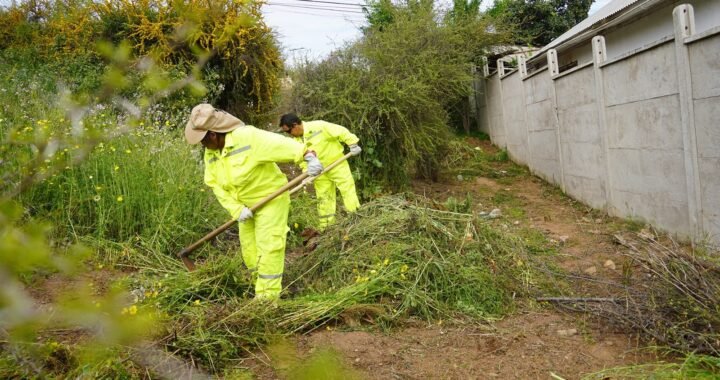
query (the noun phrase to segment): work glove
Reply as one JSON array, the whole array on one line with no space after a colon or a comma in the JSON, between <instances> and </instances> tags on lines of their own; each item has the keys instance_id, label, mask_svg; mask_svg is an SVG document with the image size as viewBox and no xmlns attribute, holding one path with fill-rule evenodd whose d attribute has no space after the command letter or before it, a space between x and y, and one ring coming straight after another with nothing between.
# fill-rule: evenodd
<instances>
[{"instance_id":1,"label":"work glove","mask_svg":"<svg viewBox=\"0 0 720 380\"><path fill-rule=\"evenodd\" d=\"M350 153L354 156L356 156L360 154L362 150L358 144L353 144L349 146Z\"/></svg>"},{"instance_id":2,"label":"work glove","mask_svg":"<svg viewBox=\"0 0 720 380\"><path fill-rule=\"evenodd\" d=\"M323 170L323 166L313 151L310 151L305 154L304 159L307 163L307 171L308 175L313 176L317 176L321 174Z\"/></svg>"},{"instance_id":3,"label":"work glove","mask_svg":"<svg viewBox=\"0 0 720 380\"><path fill-rule=\"evenodd\" d=\"M248 207L244 207L241 212L237 220L238 220L239 223L243 223L248 220L252 218L253 218L253 212Z\"/></svg>"}]
</instances>

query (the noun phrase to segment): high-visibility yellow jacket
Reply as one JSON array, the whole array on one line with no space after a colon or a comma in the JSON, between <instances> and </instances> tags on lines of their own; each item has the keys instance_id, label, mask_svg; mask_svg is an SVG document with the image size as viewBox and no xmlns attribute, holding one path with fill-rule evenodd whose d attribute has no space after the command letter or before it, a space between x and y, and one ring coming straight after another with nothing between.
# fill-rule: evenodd
<instances>
[{"instance_id":1,"label":"high-visibility yellow jacket","mask_svg":"<svg viewBox=\"0 0 720 380\"><path fill-rule=\"evenodd\" d=\"M221 150L206 149L204 156L205 168L204 181L212 189L220 203L234 218L238 217L243 207L249 207L287 183L287 179L275 162L302 162L305 146L298 142L278 134L261 130L249 125L244 125L225 135L225 147Z\"/></svg>"},{"instance_id":2,"label":"high-visibility yellow jacket","mask_svg":"<svg viewBox=\"0 0 720 380\"><path fill-rule=\"evenodd\" d=\"M350 145L358 143L359 139L358 137L342 126L320 120L315 121L307 121L303 122L303 127L304 131L303 136L304 142L308 149L316 152L323 166L329 165L344 155L344 148L342 144Z\"/></svg>"}]
</instances>

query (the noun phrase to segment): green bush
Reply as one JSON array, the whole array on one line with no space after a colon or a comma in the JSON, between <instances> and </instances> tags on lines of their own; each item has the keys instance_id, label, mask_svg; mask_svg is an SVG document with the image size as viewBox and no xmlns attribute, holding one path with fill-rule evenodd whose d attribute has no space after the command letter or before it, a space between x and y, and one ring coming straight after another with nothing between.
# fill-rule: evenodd
<instances>
[{"instance_id":1,"label":"green bush","mask_svg":"<svg viewBox=\"0 0 720 380\"><path fill-rule=\"evenodd\" d=\"M367 30L360 41L335 52L325 61L318 63L307 62L297 70L292 98L287 107L297 112L305 119L322 119L344 125L359 136L364 149L362 155L353 161L354 173L362 196L366 199L380 192L404 188L414 176L436 178L442 160L447 151L451 128L448 124L450 111L471 92L471 65L478 58L475 54L497 37L489 35L482 20L459 24L437 23L435 13L427 7L408 7L398 6L389 24Z\"/></svg>"}]
</instances>

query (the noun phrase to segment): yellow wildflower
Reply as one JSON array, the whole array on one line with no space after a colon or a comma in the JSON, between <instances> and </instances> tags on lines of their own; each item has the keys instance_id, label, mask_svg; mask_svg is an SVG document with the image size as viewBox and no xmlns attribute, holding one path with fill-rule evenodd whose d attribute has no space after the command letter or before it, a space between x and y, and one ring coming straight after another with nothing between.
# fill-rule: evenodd
<instances>
[{"instance_id":1,"label":"yellow wildflower","mask_svg":"<svg viewBox=\"0 0 720 380\"><path fill-rule=\"evenodd\" d=\"M195 300L194 303L196 305L200 305L200 300Z\"/></svg>"},{"instance_id":2,"label":"yellow wildflower","mask_svg":"<svg viewBox=\"0 0 720 380\"><path fill-rule=\"evenodd\" d=\"M384 267L385 266L389 265L390 260L388 259L390 258L385 258L384 262L383 263Z\"/></svg>"},{"instance_id":3,"label":"yellow wildflower","mask_svg":"<svg viewBox=\"0 0 720 380\"><path fill-rule=\"evenodd\" d=\"M136 305L132 305L128 310L128 312L130 315L134 315L136 314L138 310Z\"/></svg>"},{"instance_id":4,"label":"yellow wildflower","mask_svg":"<svg viewBox=\"0 0 720 380\"><path fill-rule=\"evenodd\" d=\"M121 168L117 165L115 165L114 168L115 171L117 171Z\"/></svg>"},{"instance_id":5,"label":"yellow wildflower","mask_svg":"<svg viewBox=\"0 0 720 380\"><path fill-rule=\"evenodd\" d=\"M298 223L294 223L294 228L297 229L299 228L299 224Z\"/></svg>"},{"instance_id":6,"label":"yellow wildflower","mask_svg":"<svg viewBox=\"0 0 720 380\"><path fill-rule=\"evenodd\" d=\"M116 198L117 202L123 202L124 199L122 195L121 195Z\"/></svg>"},{"instance_id":7,"label":"yellow wildflower","mask_svg":"<svg viewBox=\"0 0 720 380\"><path fill-rule=\"evenodd\" d=\"M129 149L127 149L126 148L125 153L130 154L133 152Z\"/></svg>"},{"instance_id":8,"label":"yellow wildflower","mask_svg":"<svg viewBox=\"0 0 720 380\"><path fill-rule=\"evenodd\" d=\"M347 234L343 236L343 240L346 241L350 240L349 239L349 237Z\"/></svg>"}]
</instances>

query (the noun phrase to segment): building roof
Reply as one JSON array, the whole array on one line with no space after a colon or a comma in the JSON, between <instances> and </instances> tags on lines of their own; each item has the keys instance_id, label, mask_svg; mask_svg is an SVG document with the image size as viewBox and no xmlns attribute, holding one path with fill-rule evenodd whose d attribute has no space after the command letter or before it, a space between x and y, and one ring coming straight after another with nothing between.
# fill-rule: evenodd
<instances>
[{"instance_id":1,"label":"building roof","mask_svg":"<svg viewBox=\"0 0 720 380\"><path fill-rule=\"evenodd\" d=\"M585 40L591 38L602 30L617 22L629 19L629 18L653 5L663 2L665 0L613 0L590 16L573 27L541 49L536 52L529 60L533 60L540 56L543 56L548 50L570 42L577 39Z\"/></svg>"}]
</instances>

